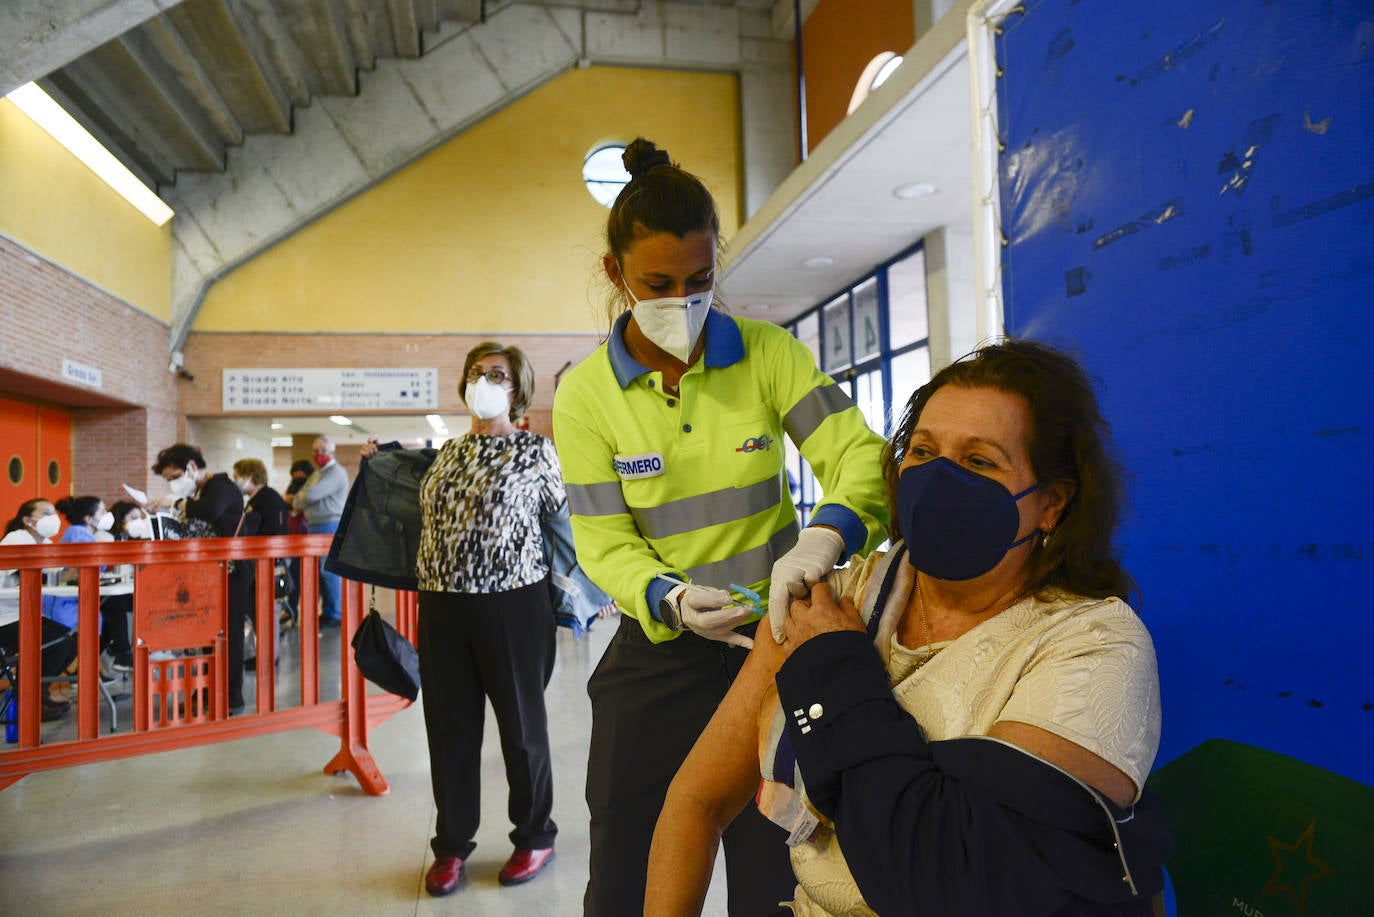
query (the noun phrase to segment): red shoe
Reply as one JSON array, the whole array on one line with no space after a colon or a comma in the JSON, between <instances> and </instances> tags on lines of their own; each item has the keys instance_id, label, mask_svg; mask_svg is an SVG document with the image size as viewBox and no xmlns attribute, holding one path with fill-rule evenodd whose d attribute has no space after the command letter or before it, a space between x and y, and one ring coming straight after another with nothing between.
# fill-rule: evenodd
<instances>
[{"instance_id":1,"label":"red shoe","mask_svg":"<svg viewBox=\"0 0 1374 917\"><path fill-rule=\"evenodd\" d=\"M439 856L427 872L425 880L425 886L428 893L433 896L443 896L452 893L457 887L460 881L462 868L464 863L463 859L455 856Z\"/></svg>"},{"instance_id":2,"label":"red shoe","mask_svg":"<svg viewBox=\"0 0 1374 917\"><path fill-rule=\"evenodd\" d=\"M498 878L499 883L504 886L520 884L532 880L554 857L554 849L550 847L541 849L516 849L500 871Z\"/></svg>"}]
</instances>

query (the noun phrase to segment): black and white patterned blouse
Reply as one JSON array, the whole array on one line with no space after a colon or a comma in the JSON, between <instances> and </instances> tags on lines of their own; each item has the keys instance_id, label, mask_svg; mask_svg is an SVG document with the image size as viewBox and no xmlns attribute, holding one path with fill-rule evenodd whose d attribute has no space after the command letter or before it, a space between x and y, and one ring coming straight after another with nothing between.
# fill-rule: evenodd
<instances>
[{"instance_id":1,"label":"black and white patterned blouse","mask_svg":"<svg viewBox=\"0 0 1374 917\"><path fill-rule=\"evenodd\" d=\"M482 594L506 591L536 583L549 573L542 554L541 512L558 510L567 499L554 446L548 438L522 430L513 435L465 435L445 443L421 484L420 495L423 523L417 559L418 582L420 590Z\"/></svg>"}]
</instances>

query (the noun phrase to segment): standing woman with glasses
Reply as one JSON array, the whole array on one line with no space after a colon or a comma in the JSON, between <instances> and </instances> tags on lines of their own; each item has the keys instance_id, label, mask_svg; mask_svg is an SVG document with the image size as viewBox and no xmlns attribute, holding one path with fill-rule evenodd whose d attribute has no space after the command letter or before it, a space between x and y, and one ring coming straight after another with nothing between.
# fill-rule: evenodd
<instances>
[{"instance_id":1,"label":"standing woman with glasses","mask_svg":"<svg viewBox=\"0 0 1374 917\"><path fill-rule=\"evenodd\" d=\"M430 895L447 895L457 888L465 859L472 853L480 815L481 746L487 698L495 712L509 788L508 808L515 850L498 875L503 886L532 880L552 858L557 827L551 817L553 784L544 692L553 671L555 621L542 547L541 514L560 510L567 499L556 454L549 439L515 427L534 396L534 372L521 350L486 341L468 352L459 391L473 418L469 433L444 443L421 484L422 529L417 559L419 591L418 644L423 704L437 817L436 833L431 843L436 858L425 879ZM378 450L371 440L360 453L368 459Z\"/></svg>"}]
</instances>

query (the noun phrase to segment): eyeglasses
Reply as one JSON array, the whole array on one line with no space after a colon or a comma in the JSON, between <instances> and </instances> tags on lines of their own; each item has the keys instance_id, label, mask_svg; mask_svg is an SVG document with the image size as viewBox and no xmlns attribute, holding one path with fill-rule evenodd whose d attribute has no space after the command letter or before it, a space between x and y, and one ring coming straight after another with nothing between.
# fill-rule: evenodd
<instances>
[{"instance_id":1,"label":"eyeglasses","mask_svg":"<svg viewBox=\"0 0 1374 917\"><path fill-rule=\"evenodd\" d=\"M501 368L493 368L484 372L479 368L475 367L468 372L466 378L467 382L474 383L484 377L491 383L499 386L503 386L512 381L511 377Z\"/></svg>"}]
</instances>

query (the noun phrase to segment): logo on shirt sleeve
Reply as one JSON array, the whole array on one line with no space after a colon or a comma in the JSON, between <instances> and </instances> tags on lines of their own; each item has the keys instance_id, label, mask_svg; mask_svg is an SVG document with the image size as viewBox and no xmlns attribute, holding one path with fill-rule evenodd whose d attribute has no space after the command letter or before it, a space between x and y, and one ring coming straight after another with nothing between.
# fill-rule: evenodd
<instances>
[{"instance_id":1,"label":"logo on shirt sleeve","mask_svg":"<svg viewBox=\"0 0 1374 917\"><path fill-rule=\"evenodd\" d=\"M615 455L613 461L614 471L623 480L629 480L652 477L662 475L667 470L661 453L654 452L628 456Z\"/></svg>"}]
</instances>

